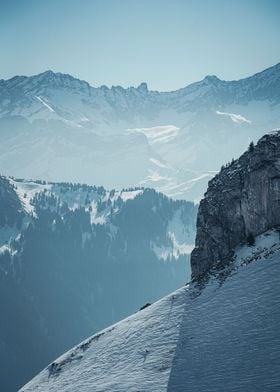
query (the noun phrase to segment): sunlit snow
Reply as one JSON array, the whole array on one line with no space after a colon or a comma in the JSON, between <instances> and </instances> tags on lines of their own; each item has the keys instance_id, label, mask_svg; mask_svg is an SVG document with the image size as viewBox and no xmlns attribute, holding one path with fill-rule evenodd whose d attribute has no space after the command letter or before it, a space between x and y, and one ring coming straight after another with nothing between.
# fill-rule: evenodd
<instances>
[{"instance_id":1,"label":"sunlit snow","mask_svg":"<svg viewBox=\"0 0 280 392\"><path fill-rule=\"evenodd\" d=\"M165 125L161 126L157 126L146 128L136 128L128 129L129 132L139 132L145 134L148 140L151 145L156 144L166 143L169 142L176 137L178 133L180 128L177 127L173 125Z\"/></svg>"},{"instance_id":2,"label":"sunlit snow","mask_svg":"<svg viewBox=\"0 0 280 392\"><path fill-rule=\"evenodd\" d=\"M54 113L55 111L47 102L40 97L38 96L35 97L51 112Z\"/></svg>"},{"instance_id":3,"label":"sunlit snow","mask_svg":"<svg viewBox=\"0 0 280 392\"><path fill-rule=\"evenodd\" d=\"M216 114L223 116L226 116L230 118L233 122L238 123L247 123L251 124L252 122L241 115L239 114L230 113L218 111L216 111Z\"/></svg>"}]
</instances>

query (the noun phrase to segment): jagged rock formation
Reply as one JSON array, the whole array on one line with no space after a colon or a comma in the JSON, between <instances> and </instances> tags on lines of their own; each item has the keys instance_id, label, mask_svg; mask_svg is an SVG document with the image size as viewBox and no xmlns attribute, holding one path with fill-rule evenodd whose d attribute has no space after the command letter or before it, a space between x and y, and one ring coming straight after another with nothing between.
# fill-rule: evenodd
<instances>
[{"instance_id":1,"label":"jagged rock formation","mask_svg":"<svg viewBox=\"0 0 280 392\"><path fill-rule=\"evenodd\" d=\"M213 267L222 266L230 259L236 246L245 242L251 237L264 232L269 229L280 225L280 131L275 131L262 137L254 147L252 143L248 150L239 158L221 169L220 173L211 180L204 198L200 204L197 221L197 230L196 245L191 257L192 275L196 278L202 275Z\"/></svg>"}]
</instances>

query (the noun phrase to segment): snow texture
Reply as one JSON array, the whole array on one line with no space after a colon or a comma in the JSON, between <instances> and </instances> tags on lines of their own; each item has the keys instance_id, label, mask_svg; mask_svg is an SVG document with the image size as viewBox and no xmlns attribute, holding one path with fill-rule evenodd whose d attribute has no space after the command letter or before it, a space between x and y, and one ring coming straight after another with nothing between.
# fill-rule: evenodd
<instances>
[{"instance_id":1,"label":"snow texture","mask_svg":"<svg viewBox=\"0 0 280 392\"><path fill-rule=\"evenodd\" d=\"M42 372L37 380L32 381L21 391L78 391L150 391L159 392L165 390L167 384L178 337L180 323L184 309L184 301L186 293L186 288L182 288L171 295L152 305L121 322L109 327L81 344L61 357Z\"/></svg>"}]
</instances>

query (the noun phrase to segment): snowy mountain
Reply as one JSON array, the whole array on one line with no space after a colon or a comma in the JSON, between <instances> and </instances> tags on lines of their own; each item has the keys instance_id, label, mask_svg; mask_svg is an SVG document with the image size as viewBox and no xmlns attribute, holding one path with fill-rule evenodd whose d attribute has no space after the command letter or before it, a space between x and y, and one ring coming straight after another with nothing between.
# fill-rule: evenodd
<instances>
[{"instance_id":1,"label":"snowy mountain","mask_svg":"<svg viewBox=\"0 0 280 392\"><path fill-rule=\"evenodd\" d=\"M191 256L192 280L187 285L122 321L92 336L48 365L42 372L21 389L22 392L42 391L128 391L213 392L221 391L234 392L277 392L280 386L280 341L279 337L280 319L279 303L280 297L279 275L280 271L280 216L278 212L280 197L279 189L280 167L280 131L276 131L261 138L255 147L251 142L248 150L239 158L221 169L211 182L199 208L197 223L196 245Z\"/></svg>"},{"instance_id":2,"label":"snowy mountain","mask_svg":"<svg viewBox=\"0 0 280 392\"><path fill-rule=\"evenodd\" d=\"M190 276L189 255L194 246L195 224L197 208L192 202L174 201L150 189L136 188L119 191L108 191L101 187L67 183L34 182L0 176L0 311L3 316L0 328L0 360L1 372L0 389L7 392L16 390L56 357L91 334L131 314L147 303L151 303L184 284L186 276Z\"/></svg>"},{"instance_id":3,"label":"snowy mountain","mask_svg":"<svg viewBox=\"0 0 280 392\"><path fill-rule=\"evenodd\" d=\"M237 81L224 81L214 76L207 76L203 80L176 91L168 92L150 91L145 83L136 88L132 87L125 89L119 86L94 88L87 83L67 75L49 71L30 77L20 76L0 81L0 163L2 172L18 177L58 181L83 182L91 184L101 184L109 189L139 186L150 186L174 198L200 199L210 178L219 170L222 164L241 154L250 140L257 140L265 130L279 127L280 99L280 63L251 77Z\"/></svg>"},{"instance_id":4,"label":"snowy mountain","mask_svg":"<svg viewBox=\"0 0 280 392\"><path fill-rule=\"evenodd\" d=\"M237 250L234 265L206 283L203 290L193 282L145 309L91 337L53 362L36 377L20 390L24 392L81 391L126 391L152 392L214 391L240 392L245 390L249 392L266 391L275 392L279 390L280 380L280 342L279 338L280 316L279 311L280 289L278 276L280 272L280 245L278 232L271 231L259 236L254 247L242 246Z\"/></svg>"}]
</instances>

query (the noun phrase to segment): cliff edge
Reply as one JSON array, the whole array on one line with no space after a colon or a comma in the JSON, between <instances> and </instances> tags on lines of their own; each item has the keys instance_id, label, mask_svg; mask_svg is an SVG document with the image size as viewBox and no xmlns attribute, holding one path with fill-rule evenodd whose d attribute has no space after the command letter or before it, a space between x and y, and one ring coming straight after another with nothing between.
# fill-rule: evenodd
<instances>
[{"instance_id":1,"label":"cliff edge","mask_svg":"<svg viewBox=\"0 0 280 392\"><path fill-rule=\"evenodd\" d=\"M197 233L195 247L191 256L192 278L199 278L211 269L225 266L237 245L252 241L255 236L280 225L280 130L264 135L255 146L251 143L247 151L238 159L228 164L209 182L208 189L200 203L197 221Z\"/></svg>"}]
</instances>

